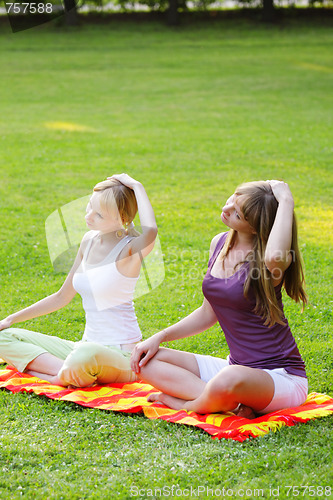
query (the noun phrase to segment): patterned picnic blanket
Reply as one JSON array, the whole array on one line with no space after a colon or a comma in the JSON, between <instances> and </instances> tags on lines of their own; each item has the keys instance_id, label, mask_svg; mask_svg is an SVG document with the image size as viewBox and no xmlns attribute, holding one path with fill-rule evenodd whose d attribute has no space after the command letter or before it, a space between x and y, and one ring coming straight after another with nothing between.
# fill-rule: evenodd
<instances>
[{"instance_id":1,"label":"patterned picnic blanket","mask_svg":"<svg viewBox=\"0 0 333 500\"><path fill-rule=\"evenodd\" d=\"M257 437L265 435L270 431L276 431L285 426L293 426L298 423L302 423L315 418L327 416L333 414L333 399L328 395L316 393L311 393L304 404L298 407L290 408L265 415L252 420L236 416L232 412L201 415L183 410L178 411L169 408L159 403L152 403L147 401L147 396L151 393L157 391L151 385L141 382L104 385L81 389L69 389L54 385L33 376L18 372L13 368L8 366L0 371L0 388L6 388L14 393L21 392L30 392L53 399L73 402L82 406L97 408L103 410L108 410L126 412L142 412L148 419L161 419L171 422L193 426L203 429L214 438L229 438L241 442L250 437Z\"/></svg>"}]
</instances>

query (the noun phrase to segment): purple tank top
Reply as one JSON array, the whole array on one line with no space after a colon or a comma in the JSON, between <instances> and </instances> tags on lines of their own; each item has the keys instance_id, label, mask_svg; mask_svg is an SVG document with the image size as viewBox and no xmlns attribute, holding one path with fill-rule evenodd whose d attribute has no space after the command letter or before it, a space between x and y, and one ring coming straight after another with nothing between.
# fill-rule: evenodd
<instances>
[{"instance_id":1,"label":"purple tank top","mask_svg":"<svg viewBox=\"0 0 333 500\"><path fill-rule=\"evenodd\" d=\"M223 233L217 244L208 264L208 269L202 284L203 293L213 309L225 336L230 352L229 363L263 369L283 368L290 374L306 377L305 367L285 316L283 316L284 325L277 323L270 327L264 325L264 320L253 312L255 305L255 296L253 290L249 291L248 298L244 297L243 289L250 264L245 263L229 278L216 278L211 275L211 269L225 242L228 233ZM282 295L282 283L275 288L275 290L279 306L283 312Z\"/></svg>"}]
</instances>

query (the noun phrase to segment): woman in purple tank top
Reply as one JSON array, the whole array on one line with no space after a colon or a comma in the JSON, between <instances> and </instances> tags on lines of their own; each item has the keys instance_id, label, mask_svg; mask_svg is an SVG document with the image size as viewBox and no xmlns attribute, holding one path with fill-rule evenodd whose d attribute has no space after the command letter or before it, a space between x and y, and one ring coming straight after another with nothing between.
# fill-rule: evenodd
<instances>
[{"instance_id":1,"label":"woman in purple tank top","mask_svg":"<svg viewBox=\"0 0 333 500\"><path fill-rule=\"evenodd\" d=\"M305 367L283 311L282 287L295 302L306 303L302 263L297 241L297 229L294 211L294 200L287 184L280 181L259 181L240 185L223 207L221 219L230 230L214 237L211 243L208 269L202 285L204 300L202 306L180 321L134 347L131 363L132 369L143 379L163 392L151 396L151 400L158 400L173 408L205 413L233 411L240 415L251 417L255 413L262 414L301 404L306 400L308 388ZM230 352L226 360L219 358L159 347L160 343L195 335L211 327L218 322L223 330Z\"/></svg>"}]
</instances>

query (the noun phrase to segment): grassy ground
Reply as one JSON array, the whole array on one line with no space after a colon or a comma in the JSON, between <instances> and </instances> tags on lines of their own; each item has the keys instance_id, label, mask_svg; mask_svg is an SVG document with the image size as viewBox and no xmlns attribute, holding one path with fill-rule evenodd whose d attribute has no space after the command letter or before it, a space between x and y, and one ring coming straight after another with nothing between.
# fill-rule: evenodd
<instances>
[{"instance_id":1,"label":"grassy ground","mask_svg":"<svg viewBox=\"0 0 333 500\"><path fill-rule=\"evenodd\" d=\"M49 25L13 35L6 27L0 36L1 109L0 204L0 231L1 317L57 290L65 276L52 270L44 230L45 219L59 207L89 193L94 183L113 173L126 171L145 184L156 212L166 274L163 284L136 302L136 311L145 337L185 316L202 302L201 286L211 238L223 229L219 216L223 202L239 182L256 179L282 178L290 184L295 197L301 244L305 262L309 305L303 314L286 298L286 312L307 366L311 391L333 393L331 261L332 229L332 128L331 103L332 77L332 30L317 24L287 24L268 28L244 21L186 26L172 31L159 24L117 24L83 27L72 32ZM0 492L8 498L60 499L153 497L152 489L165 487L162 497L186 495L186 487L198 494L197 488L229 489L236 498L244 487L244 498L332 497L329 490L288 490L287 486L333 487L332 450L332 418L325 418L241 444L230 441L215 441L199 430L133 416L86 409L25 394L17 395L1 391ZM76 297L66 309L21 325L75 340L82 336L83 316L80 299ZM174 343L177 348L226 356L227 346L217 326L206 334ZM199 498L218 497L218 492L200 491Z\"/></svg>"}]
</instances>

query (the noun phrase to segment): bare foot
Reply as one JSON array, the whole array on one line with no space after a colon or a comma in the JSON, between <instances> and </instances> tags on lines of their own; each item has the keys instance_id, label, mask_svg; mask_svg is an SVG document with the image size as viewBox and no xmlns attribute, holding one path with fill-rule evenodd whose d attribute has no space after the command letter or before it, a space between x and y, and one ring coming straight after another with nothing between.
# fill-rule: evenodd
<instances>
[{"instance_id":1,"label":"bare foot","mask_svg":"<svg viewBox=\"0 0 333 500\"><path fill-rule=\"evenodd\" d=\"M149 396L147 398L149 402L160 402L169 407L176 410L185 409L186 409L186 404L189 402L160 392L158 393L154 393Z\"/></svg>"},{"instance_id":2,"label":"bare foot","mask_svg":"<svg viewBox=\"0 0 333 500\"><path fill-rule=\"evenodd\" d=\"M162 393L160 392L158 393L154 393L149 395L147 399L150 402L159 402L159 397Z\"/></svg>"},{"instance_id":3,"label":"bare foot","mask_svg":"<svg viewBox=\"0 0 333 500\"><path fill-rule=\"evenodd\" d=\"M238 416L243 418L252 419L256 418L256 416L253 410L249 407L242 404L240 404L235 411L233 411L234 414Z\"/></svg>"}]
</instances>

